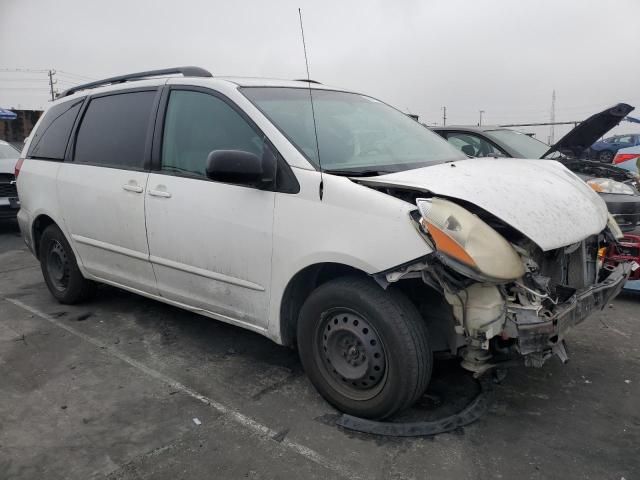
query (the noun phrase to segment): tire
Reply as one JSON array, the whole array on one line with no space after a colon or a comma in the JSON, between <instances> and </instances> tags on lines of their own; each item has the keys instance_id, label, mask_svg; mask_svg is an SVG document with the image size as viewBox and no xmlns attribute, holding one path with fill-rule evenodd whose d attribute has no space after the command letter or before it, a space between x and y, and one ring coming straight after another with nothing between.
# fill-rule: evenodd
<instances>
[{"instance_id":1,"label":"tire","mask_svg":"<svg viewBox=\"0 0 640 480\"><path fill-rule=\"evenodd\" d=\"M402 292L382 289L372 279L359 277L343 277L325 283L312 292L303 305L299 316L297 332L298 349L303 367L314 386L327 401L341 411L357 417L377 419L387 418L412 405L426 391L431 375L433 359L429 344L427 327L416 308Z\"/></svg>"},{"instance_id":2,"label":"tire","mask_svg":"<svg viewBox=\"0 0 640 480\"><path fill-rule=\"evenodd\" d=\"M612 163L614 156L613 152L612 152L608 150L604 150L600 152L599 151L598 157L599 161L605 163Z\"/></svg>"},{"instance_id":3,"label":"tire","mask_svg":"<svg viewBox=\"0 0 640 480\"><path fill-rule=\"evenodd\" d=\"M95 291L96 284L84 278L78 268L75 256L62 231L55 225L50 225L44 231L40 240L39 252L41 268L45 281L50 292L62 304L76 304L88 299Z\"/></svg>"}]
</instances>

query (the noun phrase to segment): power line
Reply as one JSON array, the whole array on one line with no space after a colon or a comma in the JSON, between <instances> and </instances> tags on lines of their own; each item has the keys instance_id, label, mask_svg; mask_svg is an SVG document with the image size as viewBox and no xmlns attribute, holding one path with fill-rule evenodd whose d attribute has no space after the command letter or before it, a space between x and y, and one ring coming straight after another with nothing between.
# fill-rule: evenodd
<instances>
[{"instance_id":1,"label":"power line","mask_svg":"<svg viewBox=\"0 0 640 480\"><path fill-rule=\"evenodd\" d=\"M58 70L58 74L59 73L64 76L75 77L83 80L87 80L91 81L92 80L96 80L96 78L74 73L61 70Z\"/></svg>"}]
</instances>

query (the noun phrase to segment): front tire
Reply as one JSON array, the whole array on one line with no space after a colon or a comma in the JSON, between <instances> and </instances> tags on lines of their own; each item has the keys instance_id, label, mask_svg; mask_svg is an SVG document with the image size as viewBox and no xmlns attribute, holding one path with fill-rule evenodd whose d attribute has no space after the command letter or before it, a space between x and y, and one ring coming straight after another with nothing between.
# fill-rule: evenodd
<instances>
[{"instance_id":1,"label":"front tire","mask_svg":"<svg viewBox=\"0 0 640 480\"><path fill-rule=\"evenodd\" d=\"M425 391L431 376L432 358L426 325L414 305L400 291L384 290L371 279L358 277L343 277L325 283L312 292L302 307L299 318L297 336L301 361L310 380L325 399L341 411L358 417L379 419L389 417L413 404Z\"/></svg>"},{"instance_id":2,"label":"front tire","mask_svg":"<svg viewBox=\"0 0 640 480\"><path fill-rule=\"evenodd\" d=\"M75 256L62 231L55 225L50 225L44 230L40 241L39 252L41 268L45 281L50 292L62 304L74 304L82 302L91 296L95 290L95 283L84 278L78 268Z\"/></svg>"}]
</instances>

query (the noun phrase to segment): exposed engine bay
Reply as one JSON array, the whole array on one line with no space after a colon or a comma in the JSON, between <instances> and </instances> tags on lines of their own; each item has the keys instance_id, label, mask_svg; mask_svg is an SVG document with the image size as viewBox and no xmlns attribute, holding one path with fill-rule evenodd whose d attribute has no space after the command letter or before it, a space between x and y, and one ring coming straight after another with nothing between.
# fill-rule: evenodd
<instances>
[{"instance_id":1,"label":"exposed engine bay","mask_svg":"<svg viewBox=\"0 0 640 480\"><path fill-rule=\"evenodd\" d=\"M480 269L472 268L443 251L439 244L439 230L424 219L425 213L420 209L411 213L412 219L423 237L433 246L434 252L412 264L379 274L376 279L384 286L406 279L419 278L442 296L450 307L456 340L448 340L448 346L451 353L462 357L462 366L478 375L494 367L521 362L523 357L525 365L539 367L555 353L564 363L568 360L564 339L566 332L594 312L601 309L620 291L630 271L630 264L623 263L613 266L603 261L607 250L618 243L619 232L613 232L611 225L600 233L575 243L551 250L544 251L528 238L494 216L470 203L458 200L424 199L426 193L399 188L383 188L384 192L410 202L420 202L456 204L480 219L496 232L487 232L490 242L507 241L519 265L511 268L513 278L507 280L498 266L494 277L487 275L488 268ZM448 216L442 225L452 230L463 231L456 223L460 217L457 213ZM515 261L497 253L483 260L489 265Z\"/></svg>"}]
</instances>

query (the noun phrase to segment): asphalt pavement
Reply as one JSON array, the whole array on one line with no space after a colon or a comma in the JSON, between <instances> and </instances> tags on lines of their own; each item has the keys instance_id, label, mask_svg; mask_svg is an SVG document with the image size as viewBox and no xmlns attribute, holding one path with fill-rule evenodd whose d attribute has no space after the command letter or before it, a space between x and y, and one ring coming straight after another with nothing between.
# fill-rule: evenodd
<instances>
[{"instance_id":1,"label":"asphalt pavement","mask_svg":"<svg viewBox=\"0 0 640 480\"><path fill-rule=\"evenodd\" d=\"M577 327L568 338L570 362L564 366L554 358L541 369L513 368L495 390L495 398L488 413L471 425L435 437L395 439L348 432L334 425L338 413L318 395L303 373L296 353L256 334L109 287L100 287L96 298L82 306L60 306L47 291L38 264L21 241L15 222L0 223L0 479L167 479L234 478L489 479L501 478L640 479L640 295L623 294L604 310ZM451 361L437 361L434 382L421 402L432 416L469 401L475 394L475 384Z\"/></svg>"}]
</instances>

